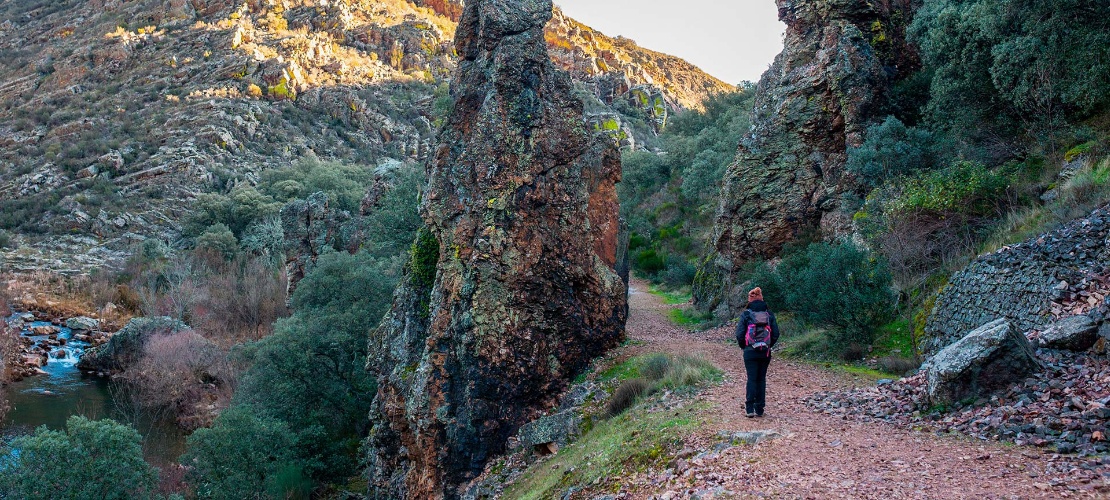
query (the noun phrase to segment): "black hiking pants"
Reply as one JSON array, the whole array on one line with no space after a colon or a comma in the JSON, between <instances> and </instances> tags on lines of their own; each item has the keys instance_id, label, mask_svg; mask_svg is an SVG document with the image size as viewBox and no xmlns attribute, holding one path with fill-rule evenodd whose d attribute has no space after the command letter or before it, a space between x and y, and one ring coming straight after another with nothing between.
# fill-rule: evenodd
<instances>
[{"instance_id":1,"label":"black hiking pants","mask_svg":"<svg viewBox=\"0 0 1110 500\"><path fill-rule=\"evenodd\" d=\"M747 376L746 395L746 413L764 414L766 390L766 376L771 358L764 353L751 349L744 349L744 362Z\"/></svg>"}]
</instances>

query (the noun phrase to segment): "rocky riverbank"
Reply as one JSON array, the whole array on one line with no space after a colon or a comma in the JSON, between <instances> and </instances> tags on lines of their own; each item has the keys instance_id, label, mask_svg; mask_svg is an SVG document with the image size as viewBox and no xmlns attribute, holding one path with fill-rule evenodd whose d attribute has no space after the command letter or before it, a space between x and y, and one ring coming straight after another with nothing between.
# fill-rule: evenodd
<instances>
[{"instance_id":1,"label":"rocky riverbank","mask_svg":"<svg viewBox=\"0 0 1110 500\"><path fill-rule=\"evenodd\" d=\"M37 312L24 312L14 314L5 321L11 335L17 336L6 367L12 381L18 381L27 377L45 374L44 368L51 358L65 358L78 356L87 348L106 343L110 337L110 333L103 328L99 320L86 316L64 319Z\"/></svg>"}]
</instances>

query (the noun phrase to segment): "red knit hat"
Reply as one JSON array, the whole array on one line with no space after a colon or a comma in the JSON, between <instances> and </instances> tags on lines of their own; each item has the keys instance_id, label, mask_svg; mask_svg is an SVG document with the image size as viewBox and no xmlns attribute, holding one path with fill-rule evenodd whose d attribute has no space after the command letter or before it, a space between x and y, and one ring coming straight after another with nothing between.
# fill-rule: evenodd
<instances>
[{"instance_id":1,"label":"red knit hat","mask_svg":"<svg viewBox=\"0 0 1110 500\"><path fill-rule=\"evenodd\" d=\"M759 300L763 300L763 294L761 288L757 287L749 291L748 298L749 302Z\"/></svg>"}]
</instances>

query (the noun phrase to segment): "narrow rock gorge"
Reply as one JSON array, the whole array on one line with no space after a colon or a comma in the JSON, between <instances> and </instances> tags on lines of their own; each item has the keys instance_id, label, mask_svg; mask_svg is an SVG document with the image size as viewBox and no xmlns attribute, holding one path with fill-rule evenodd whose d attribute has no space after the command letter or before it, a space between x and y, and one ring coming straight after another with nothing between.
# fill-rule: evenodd
<instances>
[{"instance_id":1,"label":"narrow rock gorge","mask_svg":"<svg viewBox=\"0 0 1110 500\"><path fill-rule=\"evenodd\" d=\"M784 245L804 233L818 229L827 237L851 232L850 215L840 211L841 195L854 191L854 180L843 169L849 147L861 144L867 127L883 114L891 84L919 67L914 49L906 43L904 32L913 12L913 1L875 3L858 0L777 0L779 17L787 26L783 50L757 86L751 132L743 139L736 159L725 174L715 228L715 245L718 255L706 261L695 297L700 308L728 315L739 311L744 295L736 290L733 276L746 261L778 255Z\"/></svg>"},{"instance_id":2,"label":"narrow rock gorge","mask_svg":"<svg viewBox=\"0 0 1110 500\"><path fill-rule=\"evenodd\" d=\"M466 3L455 40L460 62L451 90L454 103L431 161L421 211L426 226L417 239L391 311L372 335L368 366L379 375L367 456L371 498L457 498L458 488L480 473L487 460L504 450L507 438L555 399L561 389L594 358L622 341L627 310L627 283L619 276L621 227L615 187L621 178L620 155L612 139L586 125L582 103L572 96L570 76L552 65L544 39L544 26L553 14L551 1L478 0Z\"/></svg>"}]
</instances>

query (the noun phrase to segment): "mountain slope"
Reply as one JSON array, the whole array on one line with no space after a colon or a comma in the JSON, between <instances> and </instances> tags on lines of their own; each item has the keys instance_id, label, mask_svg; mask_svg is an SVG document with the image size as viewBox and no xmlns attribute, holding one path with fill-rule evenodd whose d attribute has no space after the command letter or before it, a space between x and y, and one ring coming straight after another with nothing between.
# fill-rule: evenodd
<instances>
[{"instance_id":1,"label":"mountain slope","mask_svg":"<svg viewBox=\"0 0 1110 500\"><path fill-rule=\"evenodd\" d=\"M285 166L304 156L375 166L384 161L423 161L433 146L437 121L449 107L447 84L456 62L453 43L457 2L443 0L414 3L402 0L317 2L310 0L253 0L237 5L207 0L0 1L0 157L0 228L15 232L21 249L5 258L13 267L87 267L113 258L111 251L146 236L174 239L178 221L189 212L188 200L202 191L223 191L254 182L263 170ZM560 14L547 28L556 63L574 74L581 87L603 100L593 112L609 113L607 106L620 98L637 105L659 126L665 123L668 110L697 107L703 97L730 87L675 58L640 49L628 40L610 39Z\"/></svg>"}]
</instances>

